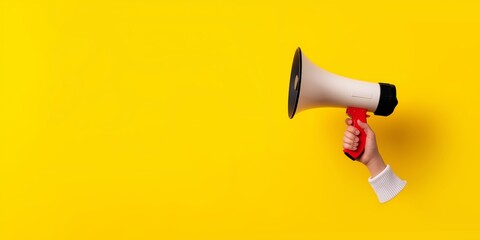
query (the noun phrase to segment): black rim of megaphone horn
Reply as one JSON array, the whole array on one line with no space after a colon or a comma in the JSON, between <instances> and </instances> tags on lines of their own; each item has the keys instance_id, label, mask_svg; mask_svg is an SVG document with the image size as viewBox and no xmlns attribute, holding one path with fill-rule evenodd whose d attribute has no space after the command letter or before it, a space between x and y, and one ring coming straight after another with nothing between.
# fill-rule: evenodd
<instances>
[{"instance_id":1,"label":"black rim of megaphone horn","mask_svg":"<svg viewBox=\"0 0 480 240\"><path fill-rule=\"evenodd\" d=\"M295 114L298 103L300 93L302 68L302 56L301 49L299 48L298 47L295 53L292 65L289 88L288 110L289 118L293 118Z\"/></svg>"}]
</instances>

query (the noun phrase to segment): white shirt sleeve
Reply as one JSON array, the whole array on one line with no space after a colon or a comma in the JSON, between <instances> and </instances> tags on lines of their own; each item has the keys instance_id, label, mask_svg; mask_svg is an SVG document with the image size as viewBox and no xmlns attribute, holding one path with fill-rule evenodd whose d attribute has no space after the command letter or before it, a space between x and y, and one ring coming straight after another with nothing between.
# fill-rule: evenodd
<instances>
[{"instance_id":1,"label":"white shirt sleeve","mask_svg":"<svg viewBox=\"0 0 480 240\"><path fill-rule=\"evenodd\" d=\"M369 177L368 181L372 187L381 203L385 203L393 198L402 191L406 184L406 181L402 180L398 177L395 174L388 164L385 169L375 177Z\"/></svg>"}]
</instances>

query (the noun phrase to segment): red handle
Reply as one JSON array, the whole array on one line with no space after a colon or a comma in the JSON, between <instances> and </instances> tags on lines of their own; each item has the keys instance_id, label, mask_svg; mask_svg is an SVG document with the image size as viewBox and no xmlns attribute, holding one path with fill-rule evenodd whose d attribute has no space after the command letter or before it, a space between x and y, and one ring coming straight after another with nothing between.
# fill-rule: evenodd
<instances>
[{"instance_id":1,"label":"red handle","mask_svg":"<svg viewBox=\"0 0 480 240\"><path fill-rule=\"evenodd\" d=\"M353 126L358 129L360 133L358 136L359 140L357 148L358 149L354 151L346 149L343 150L346 156L348 156L350 159L355 160L359 158L363 153L364 152L366 139L366 135L363 129L359 126L358 125L357 120L359 120L366 123L366 118L369 117L366 113L367 113L367 110L362 108L351 107L347 107L347 109L346 113L350 116L353 121Z\"/></svg>"}]
</instances>

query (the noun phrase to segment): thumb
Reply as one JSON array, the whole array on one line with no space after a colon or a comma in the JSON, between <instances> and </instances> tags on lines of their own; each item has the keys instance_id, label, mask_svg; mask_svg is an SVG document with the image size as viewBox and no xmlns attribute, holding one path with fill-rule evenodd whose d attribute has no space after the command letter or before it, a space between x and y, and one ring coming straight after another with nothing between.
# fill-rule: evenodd
<instances>
[{"instance_id":1,"label":"thumb","mask_svg":"<svg viewBox=\"0 0 480 240\"><path fill-rule=\"evenodd\" d=\"M368 135L366 136L370 135L370 134L372 131L367 123L365 123L359 120L357 120L358 126L362 128L365 132Z\"/></svg>"}]
</instances>

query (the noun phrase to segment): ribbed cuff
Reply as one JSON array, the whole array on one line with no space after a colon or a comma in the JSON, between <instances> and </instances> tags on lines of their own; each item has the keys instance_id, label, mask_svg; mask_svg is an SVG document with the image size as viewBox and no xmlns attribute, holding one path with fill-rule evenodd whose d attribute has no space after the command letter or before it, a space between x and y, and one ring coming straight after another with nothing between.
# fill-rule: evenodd
<instances>
[{"instance_id":1,"label":"ribbed cuff","mask_svg":"<svg viewBox=\"0 0 480 240\"><path fill-rule=\"evenodd\" d=\"M370 184L375 192L378 198L381 203L385 203L395 197L406 185L406 181L402 180L396 176L388 164L385 169L379 174L373 178L370 177L368 180Z\"/></svg>"}]
</instances>

